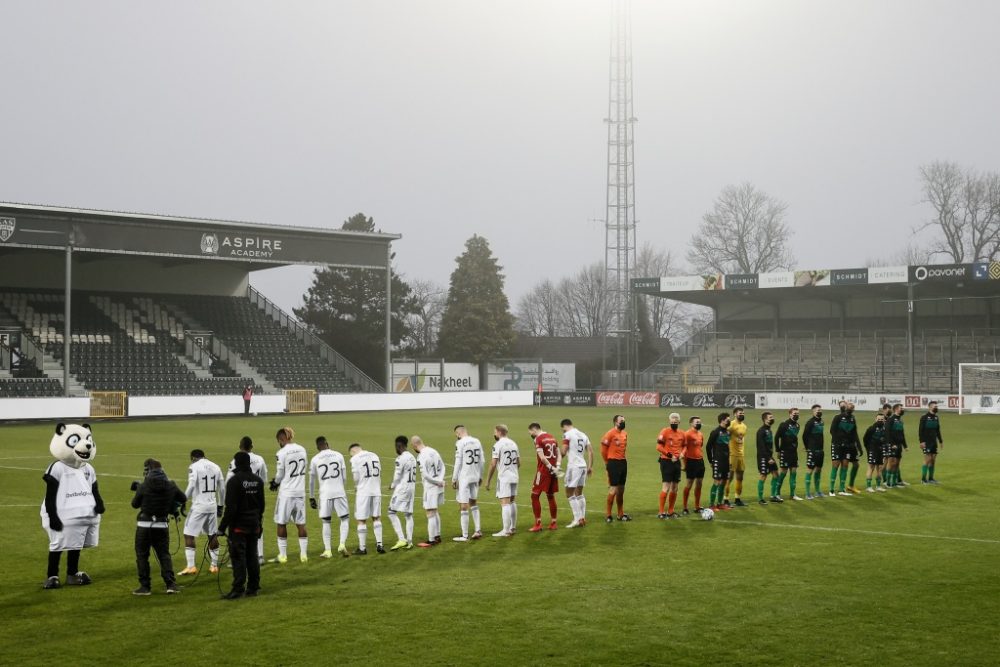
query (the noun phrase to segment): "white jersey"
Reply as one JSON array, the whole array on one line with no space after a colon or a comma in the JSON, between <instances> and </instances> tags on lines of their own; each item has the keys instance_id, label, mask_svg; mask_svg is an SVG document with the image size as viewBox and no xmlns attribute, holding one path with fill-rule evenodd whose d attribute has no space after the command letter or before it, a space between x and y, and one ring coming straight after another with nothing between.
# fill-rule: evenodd
<instances>
[{"instance_id":1,"label":"white jersey","mask_svg":"<svg viewBox=\"0 0 1000 667\"><path fill-rule=\"evenodd\" d=\"M185 494L191 503L190 508L193 513L215 513L218 505L223 505L225 498L225 488L223 484L222 472L218 465L204 457L190 464L188 474L188 483Z\"/></svg>"},{"instance_id":2,"label":"white jersey","mask_svg":"<svg viewBox=\"0 0 1000 667\"><path fill-rule=\"evenodd\" d=\"M268 481L268 469L264 457L252 452L247 452L250 458L250 466L251 472L266 482ZM231 459L225 481L227 482L231 479L235 472L235 461Z\"/></svg>"},{"instance_id":3,"label":"white jersey","mask_svg":"<svg viewBox=\"0 0 1000 667\"><path fill-rule=\"evenodd\" d=\"M424 446L418 457L418 462L420 466L422 483L425 488L437 489L439 490L443 488L444 480L444 461L436 450L428 446Z\"/></svg>"},{"instance_id":4,"label":"white jersey","mask_svg":"<svg viewBox=\"0 0 1000 667\"><path fill-rule=\"evenodd\" d=\"M96 480L96 472L89 463L85 463L79 468L74 468L60 461L55 461L49 467L46 474L57 480L59 484L56 500L56 511L61 521L67 525L95 523L100 520L95 514L96 500L91 489ZM41 516L48 517L44 500L41 506Z\"/></svg>"},{"instance_id":5,"label":"white jersey","mask_svg":"<svg viewBox=\"0 0 1000 667\"><path fill-rule=\"evenodd\" d=\"M343 455L339 452L329 449L318 452L310 461L309 492L310 497L315 498L318 486L320 500L326 500L338 498L346 498L345 482L346 478L346 467Z\"/></svg>"},{"instance_id":6,"label":"white jersey","mask_svg":"<svg viewBox=\"0 0 1000 667\"><path fill-rule=\"evenodd\" d=\"M590 443L588 436L584 433L575 428L571 428L563 434L563 441L567 446L567 469L574 468L587 468L586 450Z\"/></svg>"},{"instance_id":7,"label":"white jersey","mask_svg":"<svg viewBox=\"0 0 1000 667\"><path fill-rule=\"evenodd\" d=\"M279 493L279 498L305 498L305 480L308 468L307 458L305 449L296 443L288 443L278 450L276 457L277 462L275 480L280 484Z\"/></svg>"},{"instance_id":8,"label":"white jersey","mask_svg":"<svg viewBox=\"0 0 1000 667\"><path fill-rule=\"evenodd\" d=\"M494 444L492 452L492 458L497 461L497 478L499 482L510 483L517 483L519 479L519 451L515 442L507 437L502 437Z\"/></svg>"},{"instance_id":9,"label":"white jersey","mask_svg":"<svg viewBox=\"0 0 1000 667\"><path fill-rule=\"evenodd\" d=\"M394 489L412 492L415 488L416 474L416 460L412 453L405 451L395 459L395 473L390 487Z\"/></svg>"},{"instance_id":10,"label":"white jersey","mask_svg":"<svg viewBox=\"0 0 1000 667\"><path fill-rule=\"evenodd\" d=\"M350 461L353 475L355 481L357 497L381 497L381 466L379 457L371 451L362 451L352 457Z\"/></svg>"},{"instance_id":11,"label":"white jersey","mask_svg":"<svg viewBox=\"0 0 1000 667\"><path fill-rule=\"evenodd\" d=\"M457 441L456 447L452 481L461 484L477 484L482 480L485 457L483 449L479 440L470 436L466 436Z\"/></svg>"}]
</instances>

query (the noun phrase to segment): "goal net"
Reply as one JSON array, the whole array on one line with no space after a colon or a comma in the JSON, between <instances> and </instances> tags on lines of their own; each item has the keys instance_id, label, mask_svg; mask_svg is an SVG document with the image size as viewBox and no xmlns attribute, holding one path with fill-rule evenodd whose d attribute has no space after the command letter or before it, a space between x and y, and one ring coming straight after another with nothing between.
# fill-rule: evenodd
<instances>
[{"instance_id":1,"label":"goal net","mask_svg":"<svg viewBox=\"0 0 1000 667\"><path fill-rule=\"evenodd\" d=\"M1000 363L961 363L959 367L959 414L966 412L977 413L1000 414Z\"/></svg>"}]
</instances>

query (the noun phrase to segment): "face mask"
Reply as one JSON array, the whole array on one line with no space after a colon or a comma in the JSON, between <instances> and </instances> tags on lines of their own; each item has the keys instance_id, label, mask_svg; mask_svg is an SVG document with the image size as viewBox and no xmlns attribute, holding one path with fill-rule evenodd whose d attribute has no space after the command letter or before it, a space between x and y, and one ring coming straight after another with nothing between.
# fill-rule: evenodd
<instances>
[{"instance_id":1,"label":"face mask","mask_svg":"<svg viewBox=\"0 0 1000 667\"><path fill-rule=\"evenodd\" d=\"M500 439L500 436L495 434L494 435L494 440L497 441Z\"/></svg>"},{"instance_id":2,"label":"face mask","mask_svg":"<svg viewBox=\"0 0 1000 667\"><path fill-rule=\"evenodd\" d=\"M821 418L823 414L822 411L819 411L815 413L815 415L817 419Z\"/></svg>"},{"instance_id":3,"label":"face mask","mask_svg":"<svg viewBox=\"0 0 1000 667\"><path fill-rule=\"evenodd\" d=\"M793 422L798 422L799 420L799 415L793 415L791 418Z\"/></svg>"},{"instance_id":4,"label":"face mask","mask_svg":"<svg viewBox=\"0 0 1000 667\"><path fill-rule=\"evenodd\" d=\"M905 412L905 410L900 410L899 412L899 416L903 416Z\"/></svg>"},{"instance_id":5,"label":"face mask","mask_svg":"<svg viewBox=\"0 0 1000 667\"><path fill-rule=\"evenodd\" d=\"M766 426L770 427L773 423L773 418L770 418L765 422Z\"/></svg>"},{"instance_id":6,"label":"face mask","mask_svg":"<svg viewBox=\"0 0 1000 667\"><path fill-rule=\"evenodd\" d=\"M743 414L737 416L737 421L742 422L744 421L745 417Z\"/></svg>"},{"instance_id":7,"label":"face mask","mask_svg":"<svg viewBox=\"0 0 1000 667\"><path fill-rule=\"evenodd\" d=\"M938 408L936 407L930 410L932 411L929 411L933 414L937 414L938 410Z\"/></svg>"},{"instance_id":8,"label":"face mask","mask_svg":"<svg viewBox=\"0 0 1000 667\"><path fill-rule=\"evenodd\" d=\"M839 408L842 413L847 411L847 410L846 406L843 406Z\"/></svg>"},{"instance_id":9,"label":"face mask","mask_svg":"<svg viewBox=\"0 0 1000 667\"><path fill-rule=\"evenodd\" d=\"M846 412L847 415L849 415L853 414L853 409L847 409Z\"/></svg>"},{"instance_id":10,"label":"face mask","mask_svg":"<svg viewBox=\"0 0 1000 667\"><path fill-rule=\"evenodd\" d=\"M623 419L617 426L618 430L620 430L620 431L625 429L625 422Z\"/></svg>"},{"instance_id":11,"label":"face mask","mask_svg":"<svg viewBox=\"0 0 1000 667\"><path fill-rule=\"evenodd\" d=\"M678 424L672 424L674 423L670 424L670 428L673 430L677 430L678 428Z\"/></svg>"},{"instance_id":12,"label":"face mask","mask_svg":"<svg viewBox=\"0 0 1000 667\"><path fill-rule=\"evenodd\" d=\"M697 430L701 430L702 426L702 424L701 423L697 423L694 425L694 429Z\"/></svg>"}]
</instances>

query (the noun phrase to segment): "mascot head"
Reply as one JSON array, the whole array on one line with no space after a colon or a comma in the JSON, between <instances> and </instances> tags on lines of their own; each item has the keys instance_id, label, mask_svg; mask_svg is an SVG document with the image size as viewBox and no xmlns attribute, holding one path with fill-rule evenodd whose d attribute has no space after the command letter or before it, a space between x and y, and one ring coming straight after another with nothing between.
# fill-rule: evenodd
<instances>
[{"instance_id":1,"label":"mascot head","mask_svg":"<svg viewBox=\"0 0 1000 667\"><path fill-rule=\"evenodd\" d=\"M50 443L50 452L55 458L72 467L77 468L81 467L84 463L92 461L96 454L96 446L94 442L90 426L86 424L79 425L58 423L55 433Z\"/></svg>"}]
</instances>

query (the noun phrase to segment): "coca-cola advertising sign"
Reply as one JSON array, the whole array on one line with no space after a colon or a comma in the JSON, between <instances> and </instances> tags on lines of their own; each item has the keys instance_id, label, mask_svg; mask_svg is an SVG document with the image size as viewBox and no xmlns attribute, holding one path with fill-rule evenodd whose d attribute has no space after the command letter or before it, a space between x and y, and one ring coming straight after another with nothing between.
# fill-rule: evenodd
<instances>
[{"instance_id":1,"label":"coca-cola advertising sign","mask_svg":"<svg viewBox=\"0 0 1000 667\"><path fill-rule=\"evenodd\" d=\"M603 406L630 407L657 407L659 404L659 392L653 392L617 391L617 392L604 391L596 393L596 406Z\"/></svg>"}]
</instances>

